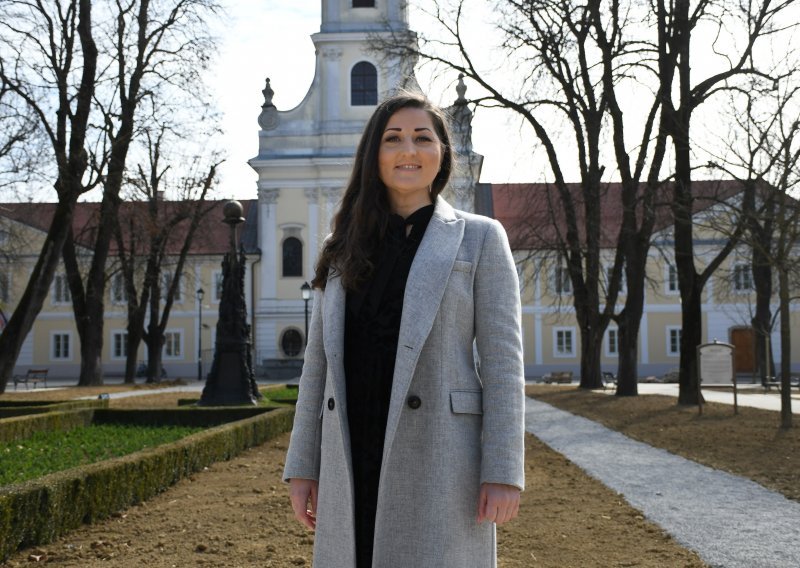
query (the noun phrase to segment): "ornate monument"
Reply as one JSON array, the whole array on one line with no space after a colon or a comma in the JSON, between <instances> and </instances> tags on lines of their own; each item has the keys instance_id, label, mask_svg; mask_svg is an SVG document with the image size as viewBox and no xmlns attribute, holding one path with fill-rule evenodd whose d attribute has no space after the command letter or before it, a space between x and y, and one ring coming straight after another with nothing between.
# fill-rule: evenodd
<instances>
[{"instance_id":1,"label":"ornate monument","mask_svg":"<svg viewBox=\"0 0 800 568\"><path fill-rule=\"evenodd\" d=\"M244 252L239 249L237 237L237 226L243 222L242 205L237 201L230 201L223 206L224 222L230 226L230 250L223 259L223 289L220 302L213 364L198 405L213 406L255 404L261 396L258 390L253 371L251 349L250 326L247 322L247 311L244 293L244 282L246 258Z\"/></svg>"}]
</instances>

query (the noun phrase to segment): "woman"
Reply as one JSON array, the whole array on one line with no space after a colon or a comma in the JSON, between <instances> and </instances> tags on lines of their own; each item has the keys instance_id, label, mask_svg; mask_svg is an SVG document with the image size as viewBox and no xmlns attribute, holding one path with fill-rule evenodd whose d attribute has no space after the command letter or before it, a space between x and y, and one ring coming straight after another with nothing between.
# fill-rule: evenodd
<instances>
[{"instance_id":1,"label":"woman","mask_svg":"<svg viewBox=\"0 0 800 568\"><path fill-rule=\"evenodd\" d=\"M499 222L454 210L439 195L447 183L454 163L451 143L443 112L417 95L401 94L382 102L369 120L357 150L353 172L316 269L314 304L295 418L284 474L297 520L315 530L314 563L321 568L356 568L495 567L495 526L516 517L523 483L524 399L518 280L507 239Z\"/></svg>"}]
</instances>

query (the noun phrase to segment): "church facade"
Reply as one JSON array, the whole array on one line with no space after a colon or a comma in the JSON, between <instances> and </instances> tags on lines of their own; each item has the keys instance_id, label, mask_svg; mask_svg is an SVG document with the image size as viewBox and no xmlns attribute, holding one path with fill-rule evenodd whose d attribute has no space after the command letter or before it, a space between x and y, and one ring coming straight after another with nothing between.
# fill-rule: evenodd
<instances>
[{"instance_id":1,"label":"church facade","mask_svg":"<svg viewBox=\"0 0 800 568\"><path fill-rule=\"evenodd\" d=\"M306 331L305 317L306 305L301 296L301 285L312 280L319 246L330 230L330 222L349 178L354 153L363 129L379 100L399 89L419 90L413 74L414 60L388 57L369 48L375 39L402 37L415 42L415 35L409 28L406 1L323 0L320 31L312 36L316 51L315 75L307 94L294 109L278 110L272 102L274 90L281 88L267 80L263 91L264 101L258 120L259 152L249 163L258 175L258 246L261 254L251 267L254 273L253 297L251 305L256 368L270 361L301 360ZM473 188L480 172L482 157L472 152L470 136L471 113L466 105L463 82L459 81L456 103L448 109L453 119L455 144L462 157L463 166L457 175L448 199L459 209L474 209Z\"/></svg>"}]
</instances>

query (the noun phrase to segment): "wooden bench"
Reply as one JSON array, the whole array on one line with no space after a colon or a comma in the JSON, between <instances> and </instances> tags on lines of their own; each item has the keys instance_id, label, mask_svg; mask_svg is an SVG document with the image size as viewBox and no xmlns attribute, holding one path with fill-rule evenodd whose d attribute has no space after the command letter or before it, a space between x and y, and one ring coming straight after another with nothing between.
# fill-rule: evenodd
<instances>
[{"instance_id":1,"label":"wooden bench","mask_svg":"<svg viewBox=\"0 0 800 568\"><path fill-rule=\"evenodd\" d=\"M18 383L24 383L29 390L31 382L35 388L38 383L43 383L45 388L47 387L46 378L47 380L48 369L29 369L25 375L17 375L13 376L14 388L16 391Z\"/></svg>"},{"instance_id":2,"label":"wooden bench","mask_svg":"<svg viewBox=\"0 0 800 568\"><path fill-rule=\"evenodd\" d=\"M551 383L564 384L568 384L572 382L572 378L573 374L572 371L564 371L562 372L554 372L545 374L542 378L544 383L551 384Z\"/></svg>"}]
</instances>

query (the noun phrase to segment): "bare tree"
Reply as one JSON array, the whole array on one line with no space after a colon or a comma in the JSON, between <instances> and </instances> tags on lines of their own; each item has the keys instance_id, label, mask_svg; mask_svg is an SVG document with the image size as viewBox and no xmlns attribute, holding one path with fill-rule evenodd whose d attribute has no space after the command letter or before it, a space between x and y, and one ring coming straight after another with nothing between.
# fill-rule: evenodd
<instances>
[{"instance_id":1,"label":"bare tree","mask_svg":"<svg viewBox=\"0 0 800 568\"><path fill-rule=\"evenodd\" d=\"M743 3L726 0L702 0L692 3L688 0L657 0L652 4L659 41L659 90L662 108L662 118L672 143L675 187L672 209L674 221L674 248L681 302L682 328L680 343L680 404L694 404L698 402L696 349L702 339L701 311L702 293L708 280L735 247L744 229L744 223L737 223L737 228L715 256L698 269L695 250L693 220L694 195L693 188L693 152L698 152L697 144L693 144L691 129L697 109L717 94L733 87L737 78L755 75L768 76L773 68L759 68L755 63L754 49L766 38L796 24L789 11L785 26L781 19L796 3L792 0L774 1L766 0ZM696 83L692 81L691 41L695 34L716 33L713 50L726 56L727 66ZM725 46L725 39L737 39Z\"/></svg>"},{"instance_id":2,"label":"bare tree","mask_svg":"<svg viewBox=\"0 0 800 568\"><path fill-rule=\"evenodd\" d=\"M0 72L0 191L15 187L31 179L37 159L41 152L42 139L35 114L30 107L21 105L19 100L4 78L4 74ZM0 67L4 62L0 57Z\"/></svg>"},{"instance_id":3,"label":"bare tree","mask_svg":"<svg viewBox=\"0 0 800 568\"><path fill-rule=\"evenodd\" d=\"M73 239L66 239L63 255L71 290L77 329L81 340L81 358L80 385L102 384L103 319L106 284L106 265L117 222L127 158L136 130L137 119L142 112L143 101L177 110L172 120L179 121L182 109L176 107L175 98L188 104L203 92L200 73L206 68L213 44L205 20L217 8L212 0L171 0L165 3L155 3L148 0L131 0L114 4L106 31L110 56L108 78L109 88L101 90L95 98L102 123L98 126L103 135L104 151L94 165L102 172L103 186L100 220L92 248L92 261L85 276L81 273Z\"/></svg>"},{"instance_id":4,"label":"bare tree","mask_svg":"<svg viewBox=\"0 0 800 568\"><path fill-rule=\"evenodd\" d=\"M756 295L756 305L751 321L755 334L755 350L759 375L765 385L774 371L770 338L775 320L772 310L774 276L777 271L779 309L781 346L781 425L788 429L792 424L790 389L791 337L790 304L794 299L791 292L796 276L796 249L800 235L800 204L793 195L800 184L800 87L794 65L789 64L787 73L781 79L766 81L758 77L752 78L747 89L736 89L731 96L731 107L744 107L747 112L736 116L726 153L718 156L711 166L740 181L744 189L740 207L746 230L740 241L749 249L752 277ZM716 228L724 232L725 225Z\"/></svg>"},{"instance_id":5,"label":"bare tree","mask_svg":"<svg viewBox=\"0 0 800 568\"><path fill-rule=\"evenodd\" d=\"M58 264L62 248L71 228L73 212L79 196L95 183L87 174L88 159L87 134L97 79L98 50L93 33L91 1L85 0L44 3L9 0L0 4L0 81L16 108L26 108L36 116L37 124L48 140L54 164L53 177L58 203L40 254L24 291L0 338L0 393L4 391L24 341L43 305Z\"/></svg>"},{"instance_id":6,"label":"bare tree","mask_svg":"<svg viewBox=\"0 0 800 568\"><path fill-rule=\"evenodd\" d=\"M167 130L162 128L154 136L146 132L148 161L146 165L139 164L137 177L130 183L134 193L132 201L122 212L118 221L115 236L122 274L124 279L128 311L127 350L125 382L134 382L139 345L144 340L148 348L147 382L157 382L160 377L162 348L164 344L164 334L175 298L179 290L185 264L200 224L213 207L206 199L216 180L217 163L211 164L205 174L193 167L179 176L176 183L170 184L167 177L170 165L162 165L162 148ZM202 167L200 158L193 159L194 166ZM162 196L171 194L174 200L166 202ZM144 327L149 312L149 324ZM137 279L138 272L143 272L142 277ZM140 261L144 267L138 269Z\"/></svg>"}]
</instances>

